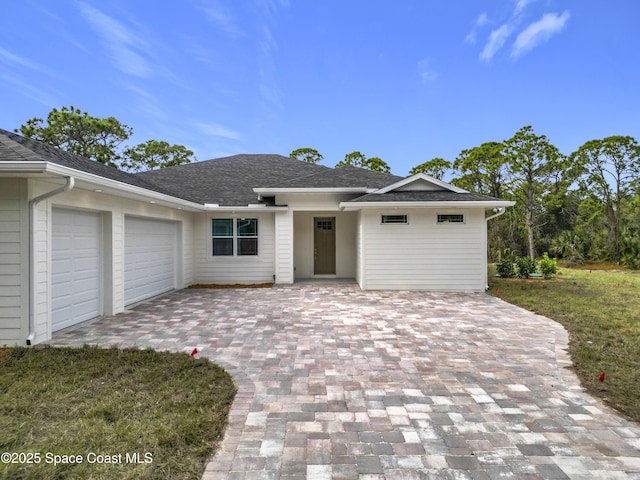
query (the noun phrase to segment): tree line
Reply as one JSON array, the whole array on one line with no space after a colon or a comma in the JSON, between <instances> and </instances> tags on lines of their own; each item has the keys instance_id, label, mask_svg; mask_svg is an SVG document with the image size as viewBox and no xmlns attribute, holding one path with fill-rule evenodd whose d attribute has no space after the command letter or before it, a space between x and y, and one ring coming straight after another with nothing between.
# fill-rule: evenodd
<instances>
[{"instance_id":1,"label":"tree line","mask_svg":"<svg viewBox=\"0 0 640 480\"><path fill-rule=\"evenodd\" d=\"M193 152L185 147L177 144L171 145L167 142L152 139L134 146L122 146L133 134L133 129L113 117L100 118L92 116L75 107L71 106L58 109L54 108L48 115L46 120L38 117L31 118L14 131L21 134L25 137L34 139L84 157L122 170L136 172L189 163L195 159Z\"/></svg>"},{"instance_id":2,"label":"tree line","mask_svg":"<svg viewBox=\"0 0 640 480\"><path fill-rule=\"evenodd\" d=\"M515 202L515 206L489 223L489 256L493 260L524 255L534 259L545 253L572 263L583 263L589 261L604 261L617 263L632 268L640 268L640 146L632 136L613 136L588 141L571 154L563 154L543 135L537 135L531 126L524 126L509 139L499 142L491 141L463 151L452 161L435 158L412 168L410 174L425 173L438 179L450 176L452 184L470 191ZM302 159L310 154L316 162L323 157L314 149L299 149L292 152L291 157ZM388 164L374 156L376 162L355 164L373 170L389 172ZM352 165L353 153L335 166Z\"/></svg>"},{"instance_id":3,"label":"tree line","mask_svg":"<svg viewBox=\"0 0 640 480\"><path fill-rule=\"evenodd\" d=\"M631 268L640 268L640 146L632 136L613 136L588 141L570 154L561 153L545 135L537 135L531 126L525 126L508 139L500 142L492 141L463 151L452 161L434 158L412 168L410 174L425 173L438 179L451 178L450 183L470 191L515 202L515 206L489 223L489 255L492 260L499 260L505 256L528 255L532 260L548 251L550 255L575 263L590 261L606 261L618 263ZM189 163L195 159L192 151L181 145L171 145L164 141L152 140L133 146L122 145L134 133L131 128L112 117L97 118L72 106L52 110L46 118L32 118L14 131L23 135L119 169L135 172ZM353 166L390 174L390 166L379 157L368 157L355 150L337 163L336 167ZM314 148L300 148L291 152L290 157L313 163L322 162L323 156Z\"/></svg>"}]
</instances>

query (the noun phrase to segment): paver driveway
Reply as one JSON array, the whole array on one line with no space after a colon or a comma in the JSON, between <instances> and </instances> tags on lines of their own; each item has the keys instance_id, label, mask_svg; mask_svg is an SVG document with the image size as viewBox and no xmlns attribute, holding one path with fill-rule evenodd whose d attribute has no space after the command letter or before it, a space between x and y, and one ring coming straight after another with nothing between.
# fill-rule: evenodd
<instances>
[{"instance_id":1,"label":"paver driveway","mask_svg":"<svg viewBox=\"0 0 640 480\"><path fill-rule=\"evenodd\" d=\"M215 290L185 290L172 293L125 313L56 334L52 343L63 345L89 344L151 347L190 352L196 345L202 354L222 364L234 375L239 388L221 450L208 466L203 479L291 479L296 478L395 479L452 478L458 479L519 478L640 478L640 427L611 413L597 401L583 393L567 367L566 332L558 324L483 294L454 294L406 292L363 292L354 284L301 284L265 289Z\"/></svg>"}]
</instances>

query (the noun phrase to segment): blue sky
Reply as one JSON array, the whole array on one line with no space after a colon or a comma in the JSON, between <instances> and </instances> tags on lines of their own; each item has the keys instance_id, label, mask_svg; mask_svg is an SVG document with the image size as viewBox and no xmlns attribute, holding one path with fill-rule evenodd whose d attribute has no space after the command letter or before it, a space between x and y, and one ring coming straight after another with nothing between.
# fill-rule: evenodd
<instances>
[{"instance_id":1,"label":"blue sky","mask_svg":"<svg viewBox=\"0 0 640 480\"><path fill-rule=\"evenodd\" d=\"M640 2L625 0L599 1L521 0L198 0L167 1L23 0L2 3L3 20L0 32L0 127L11 131L32 117L45 117L52 108L72 105L99 117L113 116L135 129L129 146L154 138L188 146L202 160L240 153L288 153L299 147L313 147L325 156L324 164L332 166L354 150L384 159L395 174L406 175L413 166L438 156L452 161L464 149L509 138L524 125L530 125L567 155L588 140L614 135L630 135L640 140Z\"/></svg>"}]
</instances>

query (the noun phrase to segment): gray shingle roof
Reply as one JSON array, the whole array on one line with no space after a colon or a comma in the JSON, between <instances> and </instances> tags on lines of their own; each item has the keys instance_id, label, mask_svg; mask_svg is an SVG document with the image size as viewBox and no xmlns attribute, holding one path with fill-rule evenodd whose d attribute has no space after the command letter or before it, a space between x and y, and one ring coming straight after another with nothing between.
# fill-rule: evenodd
<instances>
[{"instance_id":1,"label":"gray shingle roof","mask_svg":"<svg viewBox=\"0 0 640 480\"><path fill-rule=\"evenodd\" d=\"M241 154L228 157L161 169L137 174L136 175L161 186L185 189L183 195L189 195L194 202L234 206L261 203L252 188L304 188L361 187L379 188L398 181L401 177L381 173L354 167L346 167L334 169L274 154Z\"/></svg>"},{"instance_id":2,"label":"gray shingle roof","mask_svg":"<svg viewBox=\"0 0 640 480\"><path fill-rule=\"evenodd\" d=\"M393 191L382 194L377 194L373 193L362 196L350 201L359 203L376 202L413 202L472 201L500 201L500 199L488 196L472 193L457 193L452 191L442 190L436 191Z\"/></svg>"},{"instance_id":3,"label":"gray shingle roof","mask_svg":"<svg viewBox=\"0 0 640 480\"><path fill-rule=\"evenodd\" d=\"M105 178L176 197L180 197L174 189L167 188L151 183L140 177L88 159L32 139L27 138L5 130L0 129L0 161L48 162Z\"/></svg>"},{"instance_id":4,"label":"gray shingle roof","mask_svg":"<svg viewBox=\"0 0 640 480\"><path fill-rule=\"evenodd\" d=\"M105 178L201 204L209 203L225 206L242 206L259 203L273 203L272 197L260 201L253 188L274 188L278 189L297 188L381 188L398 182L402 177L349 166L334 168L313 164L279 155L267 154L243 154L134 174L130 174L28 138L0 129L0 161L48 162ZM394 191L383 194L366 194L351 201L360 203L375 202L485 201L500 201L496 198L470 193L457 193L440 189L439 191Z\"/></svg>"},{"instance_id":5,"label":"gray shingle roof","mask_svg":"<svg viewBox=\"0 0 640 480\"><path fill-rule=\"evenodd\" d=\"M253 191L254 187L274 184L280 180L306 176L320 171L329 170L328 167L316 165L279 155L267 154L241 154L238 155L138 173L137 176L160 186L178 188L182 195L188 195L191 200L202 204L207 203L234 206L262 203L258 201L258 195Z\"/></svg>"},{"instance_id":6,"label":"gray shingle roof","mask_svg":"<svg viewBox=\"0 0 640 480\"><path fill-rule=\"evenodd\" d=\"M280 188L341 188L356 187L381 188L396 182L404 178L393 175L350 166L339 167L341 168L327 169L307 176L286 180L279 181L275 184L271 185L264 185L265 187Z\"/></svg>"}]
</instances>

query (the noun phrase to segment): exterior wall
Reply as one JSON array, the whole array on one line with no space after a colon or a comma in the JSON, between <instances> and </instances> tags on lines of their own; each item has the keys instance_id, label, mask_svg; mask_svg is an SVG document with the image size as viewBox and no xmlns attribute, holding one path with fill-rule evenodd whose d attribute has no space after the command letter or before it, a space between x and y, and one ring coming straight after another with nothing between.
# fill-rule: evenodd
<instances>
[{"instance_id":1,"label":"exterior wall","mask_svg":"<svg viewBox=\"0 0 640 480\"><path fill-rule=\"evenodd\" d=\"M294 261L293 212L289 210L285 212L276 212L275 217L275 283L290 284L294 282Z\"/></svg>"},{"instance_id":2,"label":"exterior wall","mask_svg":"<svg viewBox=\"0 0 640 480\"><path fill-rule=\"evenodd\" d=\"M362 237L361 241L362 275L360 284L363 289L440 290L449 291L484 291L486 284L485 220L483 209L450 210L428 209L407 209L406 211L396 210L389 212L383 210L363 211L361 219ZM462 213L465 217L465 223L437 224L438 213ZM381 224L381 214L408 214L408 224Z\"/></svg>"},{"instance_id":3,"label":"exterior wall","mask_svg":"<svg viewBox=\"0 0 640 480\"><path fill-rule=\"evenodd\" d=\"M103 314L110 315L124 311L124 219L126 214L174 221L178 222L179 257L177 264L177 281L176 288L182 288L193 283L194 275L193 236L193 214L162 206L91 191L75 188L67 192L60 194L38 203L34 210L34 295L35 343L45 341L51 338L51 228L52 220L51 211L52 207L69 208L79 208L101 213L103 222ZM54 190L60 185L30 179L29 184L29 197L33 198L46 192Z\"/></svg>"},{"instance_id":4,"label":"exterior wall","mask_svg":"<svg viewBox=\"0 0 640 480\"><path fill-rule=\"evenodd\" d=\"M0 178L0 346L7 345L23 345L29 326L29 316L28 299L29 285L28 222L27 179Z\"/></svg>"},{"instance_id":5,"label":"exterior wall","mask_svg":"<svg viewBox=\"0 0 640 480\"><path fill-rule=\"evenodd\" d=\"M258 219L258 256L212 256L212 226L211 219L216 218L230 218L239 217L240 215L228 213L216 213L197 214L195 222L195 283L212 284L251 284L272 282L275 271L275 231L274 214L269 212L261 213L242 213L242 217Z\"/></svg>"},{"instance_id":6,"label":"exterior wall","mask_svg":"<svg viewBox=\"0 0 640 480\"><path fill-rule=\"evenodd\" d=\"M336 218L335 224L336 240L336 278L354 278L356 274L356 246L357 214L353 212L330 211L314 212L301 211L303 212L294 212L294 251L295 279L314 278L314 217L332 216Z\"/></svg>"},{"instance_id":7,"label":"exterior wall","mask_svg":"<svg viewBox=\"0 0 640 480\"><path fill-rule=\"evenodd\" d=\"M364 241L363 231L364 229L362 217L362 212L358 210L357 214L356 235L356 273L355 278L357 283L363 288L366 288L363 286L364 280L364 245L363 247Z\"/></svg>"}]
</instances>

